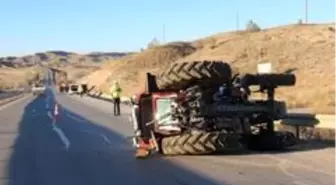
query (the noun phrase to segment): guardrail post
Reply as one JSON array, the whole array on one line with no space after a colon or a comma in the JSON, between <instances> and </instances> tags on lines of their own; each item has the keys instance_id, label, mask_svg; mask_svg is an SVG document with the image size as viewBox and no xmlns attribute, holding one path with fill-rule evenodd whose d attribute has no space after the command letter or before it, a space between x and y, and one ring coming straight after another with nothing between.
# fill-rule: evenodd
<instances>
[{"instance_id":1,"label":"guardrail post","mask_svg":"<svg viewBox=\"0 0 336 185\"><path fill-rule=\"evenodd\" d=\"M295 126L296 130L296 135L297 139L300 139L300 126L298 125Z\"/></svg>"}]
</instances>

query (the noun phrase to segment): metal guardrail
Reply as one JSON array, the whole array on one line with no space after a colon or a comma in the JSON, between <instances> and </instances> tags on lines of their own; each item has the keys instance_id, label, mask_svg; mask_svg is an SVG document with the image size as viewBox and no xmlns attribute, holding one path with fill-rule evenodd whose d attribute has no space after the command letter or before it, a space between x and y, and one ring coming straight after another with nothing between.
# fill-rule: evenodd
<instances>
[{"instance_id":1,"label":"metal guardrail","mask_svg":"<svg viewBox=\"0 0 336 185\"><path fill-rule=\"evenodd\" d=\"M290 110L289 111L289 112L285 118L275 124L280 127L282 126L289 127L295 128L294 129L297 137L300 138L302 134L301 135L302 130L312 129L315 130L326 130L329 132L335 133L335 115L328 115L309 113L302 111L305 113L299 112L293 112L296 109ZM90 97L101 100L111 102L113 101L110 95L97 91L92 91L87 94ZM126 97L122 97L121 102L126 105L131 105L131 103L130 98ZM330 140L335 140L334 135L330 134L333 136L328 138Z\"/></svg>"},{"instance_id":2,"label":"metal guardrail","mask_svg":"<svg viewBox=\"0 0 336 185\"><path fill-rule=\"evenodd\" d=\"M1 106L16 100L24 96L26 94L23 92L19 91L14 93L13 92L11 93L7 93L5 96L2 92L0 95L0 106Z\"/></svg>"},{"instance_id":3,"label":"metal guardrail","mask_svg":"<svg viewBox=\"0 0 336 185\"><path fill-rule=\"evenodd\" d=\"M12 97L23 93L23 91L4 91L0 93L0 100L6 99L7 98L11 98Z\"/></svg>"},{"instance_id":4,"label":"metal guardrail","mask_svg":"<svg viewBox=\"0 0 336 185\"><path fill-rule=\"evenodd\" d=\"M284 129L290 131L295 132L297 138L304 139L315 139L331 141L335 141L335 115L327 115L307 113L289 113L287 117L281 120L276 126L280 129Z\"/></svg>"},{"instance_id":5,"label":"metal guardrail","mask_svg":"<svg viewBox=\"0 0 336 185\"><path fill-rule=\"evenodd\" d=\"M96 91L92 91L86 94L88 95L88 96L93 98L102 100L104 101L113 102L113 100L111 96L107 94L100 92ZM126 97L121 97L121 103L125 105L131 105L131 103L130 98Z\"/></svg>"}]
</instances>

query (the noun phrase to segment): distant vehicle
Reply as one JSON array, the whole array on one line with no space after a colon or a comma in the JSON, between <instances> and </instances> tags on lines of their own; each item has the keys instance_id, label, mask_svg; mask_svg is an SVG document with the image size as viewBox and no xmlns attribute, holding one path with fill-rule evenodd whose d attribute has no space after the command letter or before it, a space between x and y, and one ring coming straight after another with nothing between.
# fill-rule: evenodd
<instances>
[{"instance_id":1,"label":"distant vehicle","mask_svg":"<svg viewBox=\"0 0 336 185\"><path fill-rule=\"evenodd\" d=\"M69 91L69 87L67 83L62 83L60 84L59 85L59 92L63 93L64 92L68 92Z\"/></svg>"},{"instance_id":2,"label":"distant vehicle","mask_svg":"<svg viewBox=\"0 0 336 185\"><path fill-rule=\"evenodd\" d=\"M32 92L34 96L37 95L44 95L46 89L45 85L40 83L35 83L37 84L33 84L32 87Z\"/></svg>"},{"instance_id":3,"label":"distant vehicle","mask_svg":"<svg viewBox=\"0 0 336 185\"><path fill-rule=\"evenodd\" d=\"M80 86L76 84L70 84L69 87L68 95L69 93L70 95L73 94L79 94L80 90Z\"/></svg>"}]
</instances>

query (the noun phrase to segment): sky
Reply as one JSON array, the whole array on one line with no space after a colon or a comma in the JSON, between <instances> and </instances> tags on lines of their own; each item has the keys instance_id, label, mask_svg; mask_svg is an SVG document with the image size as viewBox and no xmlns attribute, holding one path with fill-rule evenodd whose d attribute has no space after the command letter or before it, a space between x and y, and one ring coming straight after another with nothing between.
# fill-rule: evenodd
<instances>
[{"instance_id":1,"label":"sky","mask_svg":"<svg viewBox=\"0 0 336 185\"><path fill-rule=\"evenodd\" d=\"M81 53L86 53L94 51L109 52L113 51L117 52L138 51L143 48L155 37L162 42L182 40L189 41L221 32L236 30L237 12L239 16L239 28L243 30L247 21L252 19L262 28L295 23L300 19L305 17L305 0L184 0L121 0L117 1L111 0L30 0L0 0L0 21L1 25L0 34L0 56L7 56L11 55L20 56L48 50L63 50ZM310 23L329 23L335 21L335 0L308 0L308 18Z\"/></svg>"}]
</instances>

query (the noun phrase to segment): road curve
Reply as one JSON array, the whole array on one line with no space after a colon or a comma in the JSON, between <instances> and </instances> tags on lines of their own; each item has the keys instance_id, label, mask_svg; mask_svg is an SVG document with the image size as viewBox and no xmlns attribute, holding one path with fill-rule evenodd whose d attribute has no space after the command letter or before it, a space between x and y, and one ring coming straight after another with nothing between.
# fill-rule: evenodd
<instances>
[{"instance_id":1,"label":"road curve","mask_svg":"<svg viewBox=\"0 0 336 185\"><path fill-rule=\"evenodd\" d=\"M46 96L37 98L29 96L1 109L0 110L0 159L1 178L0 184L13 185L104 185L109 184L132 185L146 185L150 184L165 185L246 185L250 184L267 185L327 185L335 183L334 175L335 171L334 166L334 149L320 144L313 146L302 146L300 151L273 154L267 153L260 154L250 153L243 155L213 156L194 156L164 157L156 156L147 160L136 160L133 156L133 149L125 137L132 134L131 126L127 122L127 117L130 112L129 108L122 107L122 116L116 118L112 114L112 107L110 103L85 97L81 98L54 93L49 89ZM59 103L58 116L53 117L55 102Z\"/></svg>"}]
</instances>

